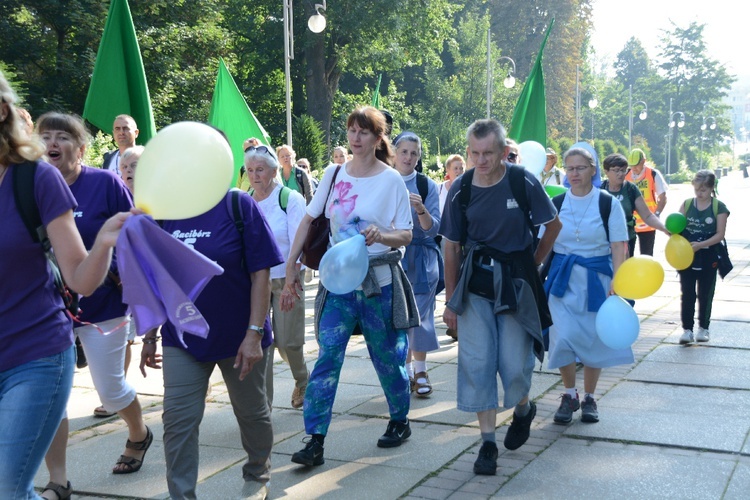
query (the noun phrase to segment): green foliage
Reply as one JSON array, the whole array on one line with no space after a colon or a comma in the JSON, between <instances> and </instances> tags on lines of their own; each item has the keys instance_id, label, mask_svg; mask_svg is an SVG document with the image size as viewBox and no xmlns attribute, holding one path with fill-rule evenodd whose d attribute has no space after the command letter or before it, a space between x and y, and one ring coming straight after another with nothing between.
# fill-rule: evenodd
<instances>
[{"instance_id":1,"label":"green foliage","mask_svg":"<svg viewBox=\"0 0 750 500\"><path fill-rule=\"evenodd\" d=\"M297 158L307 158L311 166L311 171L316 170L320 170L327 166L326 157L326 146L324 140L324 134L318 123L309 115L304 114L295 119L293 125L294 148L296 153Z\"/></svg>"},{"instance_id":2,"label":"green foliage","mask_svg":"<svg viewBox=\"0 0 750 500\"><path fill-rule=\"evenodd\" d=\"M114 141L112 136L101 131L98 131L87 147L83 159L83 164L94 167L101 168L103 161L103 154L113 149Z\"/></svg>"}]
</instances>

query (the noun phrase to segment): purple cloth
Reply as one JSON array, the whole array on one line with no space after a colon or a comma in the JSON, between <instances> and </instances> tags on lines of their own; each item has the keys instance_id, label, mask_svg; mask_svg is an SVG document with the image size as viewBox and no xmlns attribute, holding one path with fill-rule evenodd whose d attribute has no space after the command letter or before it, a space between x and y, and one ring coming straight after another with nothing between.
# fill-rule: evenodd
<instances>
[{"instance_id":1,"label":"purple cloth","mask_svg":"<svg viewBox=\"0 0 750 500\"><path fill-rule=\"evenodd\" d=\"M17 210L12 189L15 169L24 167L10 166L0 187L0 373L25 363L57 354L70 347L73 341L71 319L65 314L62 300L57 292L41 245L33 241ZM35 177L35 199L45 228L53 220L76 207L76 202L58 169L44 162L39 162Z\"/></svg>"},{"instance_id":2,"label":"purple cloth","mask_svg":"<svg viewBox=\"0 0 750 500\"><path fill-rule=\"evenodd\" d=\"M137 215L129 218L123 226L116 247L119 258L119 269L123 287L123 300L129 306L136 324L138 335L143 335L148 331L169 321L176 326L176 336L181 345L186 346L183 334L189 333L205 339L208 335L209 325L193 302L212 278L224 270L218 265L162 230L149 215Z\"/></svg>"},{"instance_id":3,"label":"purple cloth","mask_svg":"<svg viewBox=\"0 0 750 500\"><path fill-rule=\"evenodd\" d=\"M224 268L224 273L210 281L195 303L210 325L211 331L206 339L190 336L186 337L187 350L198 362L211 362L236 356L239 347L246 336L251 310L252 281L249 275L257 271L270 268L284 261L275 242L273 234L258 205L247 193L241 193L239 198L243 227L242 234L236 226L231 206L231 194L227 194L218 204L205 213L189 219L164 221L163 228L173 237L182 241ZM175 334L175 327L168 322L162 329L162 346L180 347ZM261 345L265 348L272 343L270 324L266 321L265 333Z\"/></svg>"},{"instance_id":4,"label":"purple cloth","mask_svg":"<svg viewBox=\"0 0 750 500\"><path fill-rule=\"evenodd\" d=\"M120 178L110 171L83 166L80 174L70 188L79 206L74 212L74 219L86 249L90 250L93 246L97 235L103 224L116 213L129 211L133 204L131 193ZM82 297L79 304L81 311L80 320L95 323L123 316L127 307L123 303L121 290L117 283L108 277L100 287L89 297ZM110 269L113 273L117 273L116 254L114 255ZM81 326L77 321L74 326Z\"/></svg>"}]
</instances>

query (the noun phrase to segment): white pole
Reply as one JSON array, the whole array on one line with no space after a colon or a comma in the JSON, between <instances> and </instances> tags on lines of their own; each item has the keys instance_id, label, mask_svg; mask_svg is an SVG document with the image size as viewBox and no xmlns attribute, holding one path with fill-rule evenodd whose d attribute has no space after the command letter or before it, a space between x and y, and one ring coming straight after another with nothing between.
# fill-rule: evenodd
<instances>
[{"instance_id":1,"label":"white pole","mask_svg":"<svg viewBox=\"0 0 750 500\"><path fill-rule=\"evenodd\" d=\"M667 177L670 173L671 146L671 141L672 129L671 125L672 119L672 103L673 99L670 97L669 116L668 130L667 149Z\"/></svg>"},{"instance_id":2,"label":"white pole","mask_svg":"<svg viewBox=\"0 0 750 500\"><path fill-rule=\"evenodd\" d=\"M491 55L491 27L488 27L487 34L487 87L486 91L487 95L487 111L486 115L487 119L491 118L492 87L492 82L493 78L492 74Z\"/></svg>"},{"instance_id":3,"label":"white pole","mask_svg":"<svg viewBox=\"0 0 750 500\"><path fill-rule=\"evenodd\" d=\"M284 11L283 15L284 31L284 48L285 70L286 111L287 144L292 146L292 119L291 96L290 61L293 57L293 45L292 47L293 31L292 0L284 0Z\"/></svg>"},{"instance_id":4,"label":"white pole","mask_svg":"<svg viewBox=\"0 0 750 500\"><path fill-rule=\"evenodd\" d=\"M577 64L576 69L576 103L575 101L576 107L576 143L579 142L580 135L579 132L580 110L580 84L579 67Z\"/></svg>"},{"instance_id":5,"label":"white pole","mask_svg":"<svg viewBox=\"0 0 750 500\"><path fill-rule=\"evenodd\" d=\"M632 150L632 135L633 121L632 98L632 84L629 87L629 144L628 151Z\"/></svg>"}]
</instances>

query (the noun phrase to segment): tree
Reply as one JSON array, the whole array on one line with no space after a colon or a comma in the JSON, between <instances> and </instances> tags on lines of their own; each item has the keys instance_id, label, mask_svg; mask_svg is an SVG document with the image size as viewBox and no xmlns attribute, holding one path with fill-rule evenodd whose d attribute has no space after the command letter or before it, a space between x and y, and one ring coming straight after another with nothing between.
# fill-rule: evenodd
<instances>
[{"instance_id":1,"label":"tree","mask_svg":"<svg viewBox=\"0 0 750 500\"><path fill-rule=\"evenodd\" d=\"M631 86L636 86L638 79L648 77L654 73L654 69L646 51L639 40L632 36L626 43L624 47L618 54L614 66L616 74L618 80L626 89Z\"/></svg>"},{"instance_id":2,"label":"tree","mask_svg":"<svg viewBox=\"0 0 750 500\"><path fill-rule=\"evenodd\" d=\"M324 168L327 164L325 160L326 156L326 146L324 142L324 135L319 125L311 116L304 114L294 120L294 127L293 136L295 140L294 148L298 158L306 158L310 161L311 171Z\"/></svg>"}]
</instances>

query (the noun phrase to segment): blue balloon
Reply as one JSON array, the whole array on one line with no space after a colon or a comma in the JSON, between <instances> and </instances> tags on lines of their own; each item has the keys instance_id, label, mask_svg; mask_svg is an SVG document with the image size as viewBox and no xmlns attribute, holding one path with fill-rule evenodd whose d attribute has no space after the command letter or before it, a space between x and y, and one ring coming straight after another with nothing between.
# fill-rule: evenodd
<instances>
[{"instance_id":1,"label":"blue balloon","mask_svg":"<svg viewBox=\"0 0 750 500\"><path fill-rule=\"evenodd\" d=\"M574 149L578 148L583 149L589 152L593 157L595 164L596 169L596 173L592 179L592 183L594 187L600 188L602 183L601 176L601 172L599 160L596 151L592 145L585 141L581 141L574 144L569 149ZM563 180L563 186L567 188L571 187L566 176Z\"/></svg>"},{"instance_id":2,"label":"blue balloon","mask_svg":"<svg viewBox=\"0 0 750 500\"><path fill-rule=\"evenodd\" d=\"M613 349L624 349L629 347L634 343L638 336L640 328L640 322L636 313L629 303L617 295L613 295L607 298L597 313L596 318L596 331L601 341L607 346Z\"/></svg>"},{"instance_id":3,"label":"blue balloon","mask_svg":"<svg viewBox=\"0 0 750 500\"><path fill-rule=\"evenodd\" d=\"M367 274L369 266L369 260L364 235L358 234L335 245L326 252L320 262L319 270L321 283L330 292L337 294L345 294L351 292L361 285Z\"/></svg>"}]
</instances>

